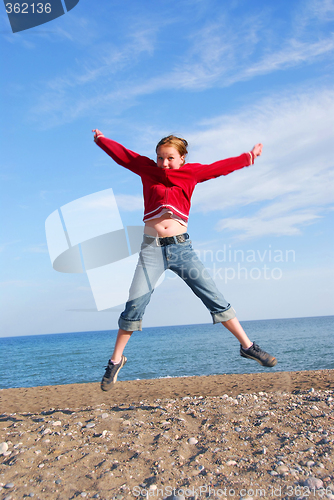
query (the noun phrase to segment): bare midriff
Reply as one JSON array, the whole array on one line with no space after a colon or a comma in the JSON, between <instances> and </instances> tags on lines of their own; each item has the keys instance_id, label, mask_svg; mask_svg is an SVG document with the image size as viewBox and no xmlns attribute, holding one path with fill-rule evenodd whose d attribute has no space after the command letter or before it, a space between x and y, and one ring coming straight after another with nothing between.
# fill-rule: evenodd
<instances>
[{"instance_id":1,"label":"bare midriff","mask_svg":"<svg viewBox=\"0 0 334 500\"><path fill-rule=\"evenodd\" d=\"M152 219L145 222L145 226L144 233L150 236L159 237L165 237L174 236L185 233L187 231L187 227L183 225L176 220L171 217L171 214L165 214L160 217Z\"/></svg>"}]
</instances>

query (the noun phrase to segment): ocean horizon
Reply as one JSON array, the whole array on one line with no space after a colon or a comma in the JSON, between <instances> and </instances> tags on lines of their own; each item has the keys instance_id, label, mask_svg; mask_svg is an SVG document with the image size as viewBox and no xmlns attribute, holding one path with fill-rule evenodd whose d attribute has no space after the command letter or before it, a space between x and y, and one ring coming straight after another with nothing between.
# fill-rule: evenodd
<instances>
[{"instance_id":1,"label":"ocean horizon","mask_svg":"<svg viewBox=\"0 0 334 500\"><path fill-rule=\"evenodd\" d=\"M332 341L334 329L334 316L242 321L241 323L248 336L265 350L276 356L278 363L274 368L266 368L253 361L242 358L239 353L239 342L220 324L181 325L145 328L142 332L134 332L124 352L129 361L119 374L119 380L134 380L207 375L257 373L269 371L292 371L334 369ZM0 389L81 383L100 382L115 342L117 330L106 331L74 332L0 338L0 346L3 360L0 371Z\"/></svg>"}]
</instances>

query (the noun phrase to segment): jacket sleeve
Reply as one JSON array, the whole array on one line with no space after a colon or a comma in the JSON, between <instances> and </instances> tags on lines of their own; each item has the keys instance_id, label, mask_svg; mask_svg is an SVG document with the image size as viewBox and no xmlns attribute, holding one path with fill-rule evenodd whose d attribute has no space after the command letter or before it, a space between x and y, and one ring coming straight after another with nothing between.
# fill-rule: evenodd
<instances>
[{"instance_id":1,"label":"jacket sleeve","mask_svg":"<svg viewBox=\"0 0 334 500\"><path fill-rule=\"evenodd\" d=\"M152 160L144 156L142 156L126 148L117 142L107 138L103 136L99 136L96 141L96 144L102 149L117 163L122 166L139 175L140 175L144 168L150 166L155 166L155 162Z\"/></svg>"},{"instance_id":2,"label":"jacket sleeve","mask_svg":"<svg viewBox=\"0 0 334 500\"><path fill-rule=\"evenodd\" d=\"M192 166L193 173L198 183L203 182L210 179L216 178L222 175L227 175L234 171L250 165L254 163L254 155L250 152L248 153L244 153L238 157L234 157L218 161L211 164L206 165L196 164Z\"/></svg>"}]
</instances>

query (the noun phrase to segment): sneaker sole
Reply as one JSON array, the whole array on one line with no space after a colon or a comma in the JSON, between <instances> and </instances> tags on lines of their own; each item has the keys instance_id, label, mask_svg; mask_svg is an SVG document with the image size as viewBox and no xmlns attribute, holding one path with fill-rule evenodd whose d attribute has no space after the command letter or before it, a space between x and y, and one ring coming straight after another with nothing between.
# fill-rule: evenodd
<instances>
[{"instance_id":1,"label":"sneaker sole","mask_svg":"<svg viewBox=\"0 0 334 500\"><path fill-rule=\"evenodd\" d=\"M124 356L122 356L122 362L115 375L112 381L111 381L108 383L107 381L104 386L104 381L102 379L101 386L102 391L106 391L105 392L109 390L114 386L117 381L118 374L120 370L125 364L127 362L127 358Z\"/></svg>"},{"instance_id":2,"label":"sneaker sole","mask_svg":"<svg viewBox=\"0 0 334 500\"><path fill-rule=\"evenodd\" d=\"M243 353L241 353L241 356L247 359L251 359L256 361L261 365L267 367L274 367L277 363L277 359L275 358L273 358L269 365L269 363L265 363L260 360L259 359Z\"/></svg>"}]
</instances>

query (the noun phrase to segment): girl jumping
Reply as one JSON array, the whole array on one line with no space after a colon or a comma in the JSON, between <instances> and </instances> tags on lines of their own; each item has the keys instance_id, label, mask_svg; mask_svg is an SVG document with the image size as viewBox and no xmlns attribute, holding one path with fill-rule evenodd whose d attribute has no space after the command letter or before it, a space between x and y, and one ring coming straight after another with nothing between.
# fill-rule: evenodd
<instances>
[{"instance_id":1,"label":"girl jumping","mask_svg":"<svg viewBox=\"0 0 334 500\"><path fill-rule=\"evenodd\" d=\"M138 262L130 289L128 301L119 319L119 329L113 353L109 361L101 383L101 389L106 392L116 383L118 374L128 359L122 353L133 332L142 330L142 320L145 310L159 278L166 269L170 269L182 278L208 309L215 324L221 322L240 342L240 356L252 359L267 367L274 367L277 362L276 358L262 350L255 342L251 342L236 317L235 311L217 288L213 280L193 249L188 233L186 232L192 194L197 183L218 177L253 164L256 157L262 154L262 144L258 144L249 152L236 157L218 161L208 165L196 163L185 163L188 144L186 140L172 135L164 138L157 144L156 151L157 159L154 161L131 151L114 141L106 138L99 130L94 129L94 140L115 162L140 176L143 184L144 207L144 235Z\"/></svg>"}]
</instances>

